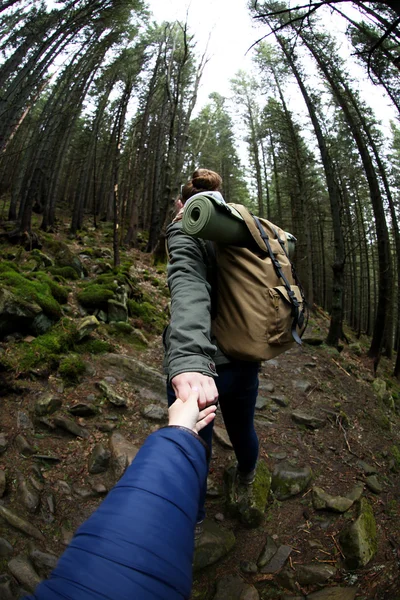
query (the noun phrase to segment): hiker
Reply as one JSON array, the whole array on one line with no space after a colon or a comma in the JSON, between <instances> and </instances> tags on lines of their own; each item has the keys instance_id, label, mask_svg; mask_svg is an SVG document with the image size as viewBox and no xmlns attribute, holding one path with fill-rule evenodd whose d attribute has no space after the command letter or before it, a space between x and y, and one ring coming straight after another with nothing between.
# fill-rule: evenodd
<instances>
[{"instance_id":1,"label":"hiker","mask_svg":"<svg viewBox=\"0 0 400 600\"><path fill-rule=\"evenodd\" d=\"M218 400L226 428L237 459L237 478L240 483L249 486L254 482L258 451L258 441L253 422L258 389L259 362L234 360L222 353L212 335L211 323L215 286L209 276L210 272L204 242L183 233L179 219L186 201L199 192L213 192L223 200L221 193L222 180L219 174L206 169L198 169L181 189L181 195L176 207L181 211L167 230L167 246L169 258L168 271L168 281L171 297L171 320L163 335L165 350L164 368L167 375L167 393L169 406L179 397L184 401L190 394L193 387L198 387L200 408ZM203 482L195 536L198 540L202 534L205 515L206 476ZM199 434L211 449L213 423L209 423Z\"/></svg>"},{"instance_id":2,"label":"hiker","mask_svg":"<svg viewBox=\"0 0 400 600\"><path fill-rule=\"evenodd\" d=\"M165 600L184 600L190 597L192 582L192 563L194 547L193 533L197 516L200 492L207 470L207 454L209 450L197 433L214 419L216 406L209 406L199 412L198 403L199 391L192 387L191 394L183 401L178 398L169 409L169 426L159 429L148 437L130 466L99 507L79 529L48 579L39 584L34 594L24 600L124 600L128 598L146 600L161 598Z\"/></svg>"}]
</instances>

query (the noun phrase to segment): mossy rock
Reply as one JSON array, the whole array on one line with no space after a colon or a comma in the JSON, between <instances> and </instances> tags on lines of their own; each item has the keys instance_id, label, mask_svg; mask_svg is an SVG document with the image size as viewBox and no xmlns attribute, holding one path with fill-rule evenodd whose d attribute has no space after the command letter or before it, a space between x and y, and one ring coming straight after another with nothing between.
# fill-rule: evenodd
<instances>
[{"instance_id":1,"label":"mossy rock","mask_svg":"<svg viewBox=\"0 0 400 600\"><path fill-rule=\"evenodd\" d=\"M232 463L224 472L224 481L226 496L226 505L227 511L231 516L239 518L242 523L251 529L260 526L264 520L266 507L271 485L271 474L265 462L260 459L257 465L255 480L249 487L238 483L236 475L236 464Z\"/></svg>"},{"instance_id":2,"label":"mossy rock","mask_svg":"<svg viewBox=\"0 0 400 600\"><path fill-rule=\"evenodd\" d=\"M87 275L86 269L78 257L72 252L67 244L61 241L55 239L48 235L44 235L44 247L48 249L54 258L56 267L71 267L76 271L79 277L82 277Z\"/></svg>"},{"instance_id":3,"label":"mossy rock","mask_svg":"<svg viewBox=\"0 0 400 600\"><path fill-rule=\"evenodd\" d=\"M158 333L161 333L167 322L167 315L163 312L160 313L158 309L148 302L138 302L134 300L128 300L128 308L129 314L132 318L139 319L143 324L147 328Z\"/></svg>"},{"instance_id":4,"label":"mossy rock","mask_svg":"<svg viewBox=\"0 0 400 600\"><path fill-rule=\"evenodd\" d=\"M378 547L376 523L372 507L365 498L362 498L358 504L357 518L353 523L342 531L339 538L340 544L347 564L350 569L357 569L366 566L375 555Z\"/></svg>"},{"instance_id":5,"label":"mossy rock","mask_svg":"<svg viewBox=\"0 0 400 600\"><path fill-rule=\"evenodd\" d=\"M108 301L114 297L116 286L114 290L110 289L104 285L100 285L96 283L93 283L88 285L82 290L77 294L77 298L80 304L85 307L90 309L94 309L99 308L106 309Z\"/></svg>"},{"instance_id":6,"label":"mossy rock","mask_svg":"<svg viewBox=\"0 0 400 600\"><path fill-rule=\"evenodd\" d=\"M79 382L82 376L86 372L86 367L85 363L80 356L75 354L71 354L61 360L59 366L58 370L59 374L66 383L74 384Z\"/></svg>"},{"instance_id":7,"label":"mossy rock","mask_svg":"<svg viewBox=\"0 0 400 600\"><path fill-rule=\"evenodd\" d=\"M35 278L39 280L39 281L48 285L54 298L61 304L65 304L68 299L68 290L63 286L54 281L50 276L45 273L41 272L35 273Z\"/></svg>"},{"instance_id":8,"label":"mossy rock","mask_svg":"<svg viewBox=\"0 0 400 600\"><path fill-rule=\"evenodd\" d=\"M74 281L79 279L79 276L77 272L74 268L70 267L52 267L48 269L49 272L56 277L59 277L66 280L70 280Z\"/></svg>"},{"instance_id":9,"label":"mossy rock","mask_svg":"<svg viewBox=\"0 0 400 600\"><path fill-rule=\"evenodd\" d=\"M393 445L391 448L391 454L393 458L393 463L395 472L399 472L400 470L400 450L397 445Z\"/></svg>"},{"instance_id":10,"label":"mossy rock","mask_svg":"<svg viewBox=\"0 0 400 600\"><path fill-rule=\"evenodd\" d=\"M18 297L27 302L33 302L39 305L47 316L57 321L62 315L60 304L53 295L52 290L55 290L57 285L54 281L52 287L48 281L37 279L34 275L32 278L25 276L13 269L0 269L0 285L2 285Z\"/></svg>"},{"instance_id":11,"label":"mossy rock","mask_svg":"<svg viewBox=\"0 0 400 600\"><path fill-rule=\"evenodd\" d=\"M110 352L113 352L114 348L111 342L99 339L88 339L83 342L75 346L75 351L80 354L85 354L85 353L97 355L98 354L102 354Z\"/></svg>"},{"instance_id":12,"label":"mossy rock","mask_svg":"<svg viewBox=\"0 0 400 600\"><path fill-rule=\"evenodd\" d=\"M26 374L39 366L43 371L47 369L54 370L58 365L61 357L67 351L73 348L77 337L76 327L73 321L69 319L63 319L52 328L52 329L43 335L39 336L30 343L22 343L14 345L11 352L0 356L0 368L7 370L11 370L21 374Z\"/></svg>"}]
</instances>

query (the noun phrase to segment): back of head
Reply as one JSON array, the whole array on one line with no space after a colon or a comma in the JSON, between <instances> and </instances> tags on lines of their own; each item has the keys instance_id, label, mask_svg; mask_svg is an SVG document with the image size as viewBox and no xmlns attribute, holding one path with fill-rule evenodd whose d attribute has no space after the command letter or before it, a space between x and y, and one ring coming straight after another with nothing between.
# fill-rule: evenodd
<instances>
[{"instance_id":1,"label":"back of head","mask_svg":"<svg viewBox=\"0 0 400 600\"><path fill-rule=\"evenodd\" d=\"M183 203L195 194L207 191L220 191L222 186L222 179L218 173L207 169L200 168L195 171L194 172L191 179L183 186L181 194Z\"/></svg>"}]
</instances>

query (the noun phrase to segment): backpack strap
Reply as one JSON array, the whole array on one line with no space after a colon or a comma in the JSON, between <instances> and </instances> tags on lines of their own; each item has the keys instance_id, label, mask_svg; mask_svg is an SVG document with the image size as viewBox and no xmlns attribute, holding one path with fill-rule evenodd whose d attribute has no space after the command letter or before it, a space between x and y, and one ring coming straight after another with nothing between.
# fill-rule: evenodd
<instances>
[{"instance_id":1,"label":"backpack strap","mask_svg":"<svg viewBox=\"0 0 400 600\"><path fill-rule=\"evenodd\" d=\"M282 281L287 292L289 300L292 306L292 317L293 315L292 329L291 333L294 340L301 345L302 341L296 329L297 325L301 329L304 322L304 312L300 312L300 305L286 277L283 272L280 264L273 252L269 241L269 237L263 228L258 218L253 215L254 220L260 233L261 237L264 242L277 275ZM282 244L278 236L278 241Z\"/></svg>"}]
</instances>

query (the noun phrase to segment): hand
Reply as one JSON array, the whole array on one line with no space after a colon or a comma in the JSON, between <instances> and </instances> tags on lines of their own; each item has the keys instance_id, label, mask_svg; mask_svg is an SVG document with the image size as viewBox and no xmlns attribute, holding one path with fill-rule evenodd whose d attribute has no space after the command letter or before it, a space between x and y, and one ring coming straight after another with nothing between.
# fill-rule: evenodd
<instances>
[{"instance_id":1,"label":"hand","mask_svg":"<svg viewBox=\"0 0 400 600\"><path fill-rule=\"evenodd\" d=\"M206 407L204 410L200 411L198 405L198 400L199 390L193 389L186 401L183 401L179 398L169 407L169 425L182 426L190 429L197 433L207 425L215 418L215 413L218 407L214 404Z\"/></svg>"},{"instance_id":2,"label":"hand","mask_svg":"<svg viewBox=\"0 0 400 600\"><path fill-rule=\"evenodd\" d=\"M202 410L209 405L217 402L218 398L218 391L214 379L210 377L197 372L186 372L175 376L171 381L176 397L181 399L184 403L189 397L194 387L198 390L198 395L199 409Z\"/></svg>"}]
</instances>

